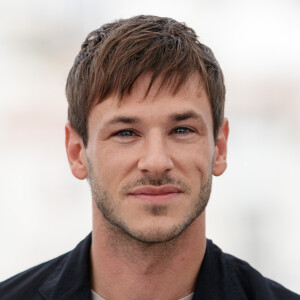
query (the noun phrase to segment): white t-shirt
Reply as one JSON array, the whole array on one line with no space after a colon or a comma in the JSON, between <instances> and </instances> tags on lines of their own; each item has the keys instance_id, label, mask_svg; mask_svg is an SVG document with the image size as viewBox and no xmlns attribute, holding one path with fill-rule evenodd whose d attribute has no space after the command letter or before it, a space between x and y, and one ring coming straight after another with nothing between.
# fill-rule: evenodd
<instances>
[{"instance_id":1,"label":"white t-shirt","mask_svg":"<svg viewBox=\"0 0 300 300\"><path fill-rule=\"evenodd\" d=\"M92 290L92 300L106 300L100 296L95 292ZM183 298L179 299L180 300L192 300L193 294L192 292L191 294Z\"/></svg>"}]
</instances>

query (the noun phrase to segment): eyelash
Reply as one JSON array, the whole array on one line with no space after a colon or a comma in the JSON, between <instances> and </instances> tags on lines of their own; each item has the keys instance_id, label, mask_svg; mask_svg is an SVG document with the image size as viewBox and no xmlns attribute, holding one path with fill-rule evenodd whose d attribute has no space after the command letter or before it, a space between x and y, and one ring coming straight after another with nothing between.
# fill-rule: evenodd
<instances>
[{"instance_id":1,"label":"eyelash","mask_svg":"<svg viewBox=\"0 0 300 300\"><path fill-rule=\"evenodd\" d=\"M113 136L128 137L134 136L133 135L120 135L125 132L130 132L132 134L132 132L135 136L137 134L133 131L135 130L129 129L123 129L125 130L121 130L113 134Z\"/></svg>"},{"instance_id":2,"label":"eyelash","mask_svg":"<svg viewBox=\"0 0 300 300\"><path fill-rule=\"evenodd\" d=\"M188 127L182 126L183 127L178 127L172 130L172 132L176 131L177 130L183 130L186 132L182 132L180 133L178 132L179 135L184 135L186 134L195 132L196 131Z\"/></svg>"},{"instance_id":3,"label":"eyelash","mask_svg":"<svg viewBox=\"0 0 300 300\"><path fill-rule=\"evenodd\" d=\"M113 134L113 136L127 137L131 137L135 135L137 135L134 130L130 129L123 129L125 130L121 130ZM195 132L196 131L188 127L182 126L181 126L182 127L177 127L172 130L171 133L175 133L175 131L180 130L186 132L178 132L178 135L186 135L186 134ZM121 135L125 133L131 133L129 134Z\"/></svg>"}]
</instances>

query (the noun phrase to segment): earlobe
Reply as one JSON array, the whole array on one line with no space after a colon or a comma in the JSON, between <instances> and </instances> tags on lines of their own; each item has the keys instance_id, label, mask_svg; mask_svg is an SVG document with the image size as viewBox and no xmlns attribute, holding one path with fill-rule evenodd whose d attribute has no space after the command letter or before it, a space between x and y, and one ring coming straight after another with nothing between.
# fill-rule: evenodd
<instances>
[{"instance_id":1,"label":"earlobe","mask_svg":"<svg viewBox=\"0 0 300 300\"><path fill-rule=\"evenodd\" d=\"M213 173L215 176L219 176L224 173L227 167L227 144L229 131L229 127L228 120L224 117L223 123L219 130L218 136L215 148L214 165L213 169Z\"/></svg>"},{"instance_id":2,"label":"earlobe","mask_svg":"<svg viewBox=\"0 0 300 300\"><path fill-rule=\"evenodd\" d=\"M71 126L68 122L65 127L65 143L67 155L72 174L77 178L82 180L86 178L88 174L87 171L87 166L86 162L85 149L81 138L78 134Z\"/></svg>"}]
</instances>

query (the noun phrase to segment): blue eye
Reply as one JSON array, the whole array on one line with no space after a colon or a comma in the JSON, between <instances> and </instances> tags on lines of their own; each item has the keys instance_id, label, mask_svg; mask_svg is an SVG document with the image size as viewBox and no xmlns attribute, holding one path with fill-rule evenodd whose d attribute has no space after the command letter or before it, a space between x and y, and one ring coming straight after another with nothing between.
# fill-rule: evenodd
<instances>
[{"instance_id":1,"label":"blue eye","mask_svg":"<svg viewBox=\"0 0 300 300\"><path fill-rule=\"evenodd\" d=\"M117 132L113 135L115 136L126 137L131 137L135 135L135 133L131 130L122 130Z\"/></svg>"},{"instance_id":2,"label":"blue eye","mask_svg":"<svg viewBox=\"0 0 300 300\"><path fill-rule=\"evenodd\" d=\"M174 129L173 132L173 133L178 134L186 134L194 132L193 130L187 127L178 127Z\"/></svg>"}]
</instances>

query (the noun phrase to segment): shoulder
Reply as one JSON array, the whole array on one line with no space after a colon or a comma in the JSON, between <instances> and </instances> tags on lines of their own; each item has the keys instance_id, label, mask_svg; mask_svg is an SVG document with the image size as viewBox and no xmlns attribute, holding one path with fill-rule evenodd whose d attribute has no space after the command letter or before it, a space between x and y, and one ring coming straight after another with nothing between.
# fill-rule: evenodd
<instances>
[{"instance_id":1,"label":"shoulder","mask_svg":"<svg viewBox=\"0 0 300 300\"><path fill-rule=\"evenodd\" d=\"M209 240L208 246L214 253L215 258L219 258L218 259L224 271L224 276L231 286L233 290L239 291L239 293L247 296L247 298L254 299L300 299L300 295L298 295L290 291L278 283L265 277L248 263L232 255L225 253L219 248L210 241Z\"/></svg>"},{"instance_id":2,"label":"shoulder","mask_svg":"<svg viewBox=\"0 0 300 300\"><path fill-rule=\"evenodd\" d=\"M51 260L34 267L16 275L0 283L0 300L38 299L89 299L90 288L89 285L89 255L91 240L91 234L78 244L76 248L69 252Z\"/></svg>"},{"instance_id":3,"label":"shoulder","mask_svg":"<svg viewBox=\"0 0 300 300\"><path fill-rule=\"evenodd\" d=\"M0 283L0 291L1 299L20 299L21 295L25 299L40 299L38 295L38 289L51 277L56 274L59 274L67 259L68 259L69 253L67 253L56 258L31 268L16 275Z\"/></svg>"}]
</instances>

